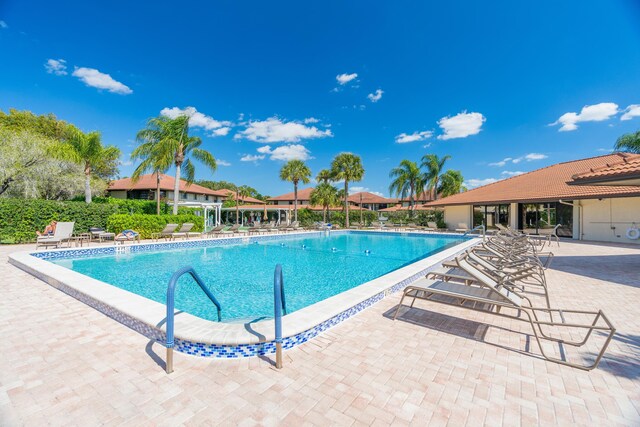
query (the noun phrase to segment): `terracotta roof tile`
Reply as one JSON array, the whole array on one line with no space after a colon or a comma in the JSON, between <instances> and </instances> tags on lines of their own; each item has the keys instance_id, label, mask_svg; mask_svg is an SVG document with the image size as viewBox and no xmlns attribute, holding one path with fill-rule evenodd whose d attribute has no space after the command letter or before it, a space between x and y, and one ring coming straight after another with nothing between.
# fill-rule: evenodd
<instances>
[{"instance_id":1,"label":"terracotta roof tile","mask_svg":"<svg viewBox=\"0 0 640 427\"><path fill-rule=\"evenodd\" d=\"M636 161L640 155L620 153L614 153L607 155L561 163L516 176L425 204L428 207L454 205L521 202L527 201L536 202L552 201L562 199L568 200L607 197L640 195L640 187L622 186L570 185L573 176L579 174L611 164L622 162L625 158Z\"/></svg>"},{"instance_id":2,"label":"terracotta roof tile","mask_svg":"<svg viewBox=\"0 0 640 427\"><path fill-rule=\"evenodd\" d=\"M310 195L314 188L307 188L305 189L298 189L298 201L306 201L310 200ZM294 201L294 192L290 192L279 196L272 197L267 200L271 201Z\"/></svg>"},{"instance_id":3,"label":"terracotta roof tile","mask_svg":"<svg viewBox=\"0 0 640 427\"><path fill-rule=\"evenodd\" d=\"M605 165L597 168L593 168L586 172L573 175L573 184L580 184L588 182L603 182L615 179L640 176L640 156L634 157L628 156L619 162Z\"/></svg>"},{"instance_id":4,"label":"terracotta roof tile","mask_svg":"<svg viewBox=\"0 0 640 427\"><path fill-rule=\"evenodd\" d=\"M122 190L126 191L135 190L156 190L156 174L148 174L146 175L142 175L138 181L134 183L131 178L125 178L117 180L111 182L107 190L109 191ZM180 180L180 191L182 192L207 195L212 195L221 197L225 197L226 193L209 189L205 187L195 184L188 184L185 180ZM160 177L160 190L173 191L175 182L175 178L169 175L161 174Z\"/></svg>"},{"instance_id":5,"label":"terracotta roof tile","mask_svg":"<svg viewBox=\"0 0 640 427\"><path fill-rule=\"evenodd\" d=\"M368 192L360 192L352 194L348 197L348 202L360 203L360 197L362 194L362 203L367 204L386 204L395 203L398 201L395 199L391 199L387 198Z\"/></svg>"}]
</instances>

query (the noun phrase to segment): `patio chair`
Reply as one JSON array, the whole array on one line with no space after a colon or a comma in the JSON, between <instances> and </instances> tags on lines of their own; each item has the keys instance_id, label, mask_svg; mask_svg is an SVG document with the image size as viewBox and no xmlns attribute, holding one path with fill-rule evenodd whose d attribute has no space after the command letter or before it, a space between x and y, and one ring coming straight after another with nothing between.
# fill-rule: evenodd
<instances>
[{"instance_id":1,"label":"patio chair","mask_svg":"<svg viewBox=\"0 0 640 427\"><path fill-rule=\"evenodd\" d=\"M119 243L123 244L127 242L136 242L136 240L139 244L141 241L141 237L139 233L135 231L131 230L124 230L123 232L119 234L114 237L114 242L116 245Z\"/></svg>"},{"instance_id":2,"label":"patio chair","mask_svg":"<svg viewBox=\"0 0 640 427\"><path fill-rule=\"evenodd\" d=\"M464 255L456 258L457 266L475 279L478 286L471 286L450 282L421 279L406 287L393 319L395 320L406 297L412 298L411 308L417 299L446 304L521 321L528 322L544 359L552 362L585 370L591 370L598 366L615 332L615 328L602 311L572 310L532 306L530 299L502 283L497 281L477 268ZM586 344L594 331L606 335L605 341L598 352L594 362L590 364L581 364L570 362L564 359L547 355L542 343L553 343L563 346L567 345L579 348ZM567 332L580 331L584 333L582 339L570 340L551 335L548 331L552 331L556 335L563 330ZM589 316L591 321L580 323L576 322L572 323L566 321L566 315L584 317ZM553 320L552 314L556 314L561 321L557 322ZM548 315L551 320L540 320L543 315ZM516 313L511 315L510 310Z\"/></svg>"},{"instance_id":3,"label":"patio chair","mask_svg":"<svg viewBox=\"0 0 640 427\"><path fill-rule=\"evenodd\" d=\"M206 232L205 232L200 235L204 238L209 237L213 237L218 235L227 227L224 225L219 225Z\"/></svg>"},{"instance_id":4,"label":"patio chair","mask_svg":"<svg viewBox=\"0 0 640 427\"><path fill-rule=\"evenodd\" d=\"M459 223L458 222L457 227L454 231L456 232L460 232L464 233L470 231L470 230L467 224L465 223Z\"/></svg>"},{"instance_id":5,"label":"patio chair","mask_svg":"<svg viewBox=\"0 0 640 427\"><path fill-rule=\"evenodd\" d=\"M45 247L54 246L57 248L64 242L70 242L73 233L75 222L58 222L55 228L54 234L51 236L38 236L36 243L36 250L43 245Z\"/></svg>"},{"instance_id":6,"label":"patio chair","mask_svg":"<svg viewBox=\"0 0 640 427\"><path fill-rule=\"evenodd\" d=\"M104 229L100 227L91 227L89 228L89 232L91 235L91 240L98 240L101 244L104 240L109 239L111 240L115 237L115 233L108 232Z\"/></svg>"},{"instance_id":7,"label":"patio chair","mask_svg":"<svg viewBox=\"0 0 640 427\"><path fill-rule=\"evenodd\" d=\"M359 222L355 222L352 224L350 224L349 229L357 229L361 228L361 224Z\"/></svg>"},{"instance_id":8,"label":"patio chair","mask_svg":"<svg viewBox=\"0 0 640 427\"><path fill-rule=\"evenodd\" d=\"M174 239L178 237L182 237L188 240L190 231L193 228L194 224L192 223L183 223L179 229L177 231L170 233L172 239Z\"/></svg>"},{"instance_id":9,"label":"patio chair","mask_svg":"<svg viewBox=\"0 0 640 427\"><path fill-rule=\"evenodd\" d=\"M293 221L286 229L285 227L285 231L297 231L301 229L300 224L299 226L299 221Z\"/></svg>"},{"instance_id":10,"label":"patio chair","mask_svg":"<svg viewBox=\"0 0 640 427\"><path fill-rule=\"evenodd\" d=\"M425 231L438 231L439 229L436 223L437 222L429 221L427 222L427 226L422 228Z\"/></svg>"},{"instance_id":11,"label":"patio chair","mask_svg":"<svg viewBox=\"0 0 640 427\"><path fill-rule=\"evenodd\" d=\"M164 229L158 233L153 233L151 238L156 238L154 239L159 240L161 238L172 240L173 238L173 234L178 226L179 225L174 223L170 223L165 225Z\"/></svg>"}]
</instances>

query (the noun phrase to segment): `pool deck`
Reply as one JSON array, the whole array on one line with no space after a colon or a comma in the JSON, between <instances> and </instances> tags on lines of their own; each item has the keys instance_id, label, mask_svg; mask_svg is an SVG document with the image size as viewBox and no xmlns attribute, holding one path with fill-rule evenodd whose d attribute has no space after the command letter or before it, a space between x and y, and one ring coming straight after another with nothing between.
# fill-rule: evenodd
<instances>
[{"instance_id":1,"label":"pool deck","mask_svg":"<svg viewBox=\"0 0 640 427\"><path fill-rule=\"evenodd\" d=\"M389 318L401 296L392 295L312 340L285 353L283 370L275 370L272 357L223 360L175 354L173 375L164 373L164 348L88 306L7 263L9 252L29 250L34 246L0 246L0 274L2 285L0 324L3 337L0 353L0 425L176 425L181 424L204 425L456 425L640 425L640 247L564 241L560 247L551 247L556 256L547 274L552 303L563 308L603 309L618 330L600 366L589 373L544 361L522 322L428 302L419 302L395 322Z\"/></svg>"}]
</instances>

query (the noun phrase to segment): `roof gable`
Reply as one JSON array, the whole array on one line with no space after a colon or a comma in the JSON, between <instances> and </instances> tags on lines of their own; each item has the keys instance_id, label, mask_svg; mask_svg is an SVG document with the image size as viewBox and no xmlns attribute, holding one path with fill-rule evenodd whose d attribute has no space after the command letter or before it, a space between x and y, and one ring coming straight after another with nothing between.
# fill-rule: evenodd
<instances>
[{"instance_id":1,"label":"roof gable","mask_svg":"<svg viewBox=\"0 0 640 427\"><path fill-rule=\"evenodd\" d=\"M436 206L478 204L519 202L523 201L540 202L562 199L566 200L619 196L640 194L640 189L626 186L570 185L574 175L583 173L593 168L598 168L611 163L619 163L626 158L633 159L640 158L640 155L633 155L622 153L614 153L612 154L560 163L526 173L428 203L424 206Z\"/></svg>"}]
</instances>

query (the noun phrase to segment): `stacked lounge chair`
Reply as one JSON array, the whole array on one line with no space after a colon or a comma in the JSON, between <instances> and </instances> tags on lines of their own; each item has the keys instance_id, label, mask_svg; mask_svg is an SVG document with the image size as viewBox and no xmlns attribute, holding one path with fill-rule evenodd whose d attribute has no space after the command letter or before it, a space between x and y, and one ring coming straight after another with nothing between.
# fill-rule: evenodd
<instances>
[{"instance_id":1,"label":"stacked lounge chair","mask_svg":"<svg viewBox=\"0 0 640 427\"><path fill-rule=\"evenodd\" d=\"M591 370L598 366L615 332L615 328L601 310L594 311L552 308L544 270L552 254L541 254L527 236L508 230L488 239L486 243L470 249L453 260L444 263L442 269L433 272L406 287L394 316L395 321L406 298L411 300L411 308L417 299L446 304L525 322L529 324L542 356L546 360L584 370ZM583 347L592 341L596 335L604 339L593 361L578 363L568 361L563 354L564 346ZM559 345L562 357L548 354L547 344ZM545 299L543 304L535 303L540 298ZM548 258L544 263L540 256Z\"/></svg>"}]
</instances>

